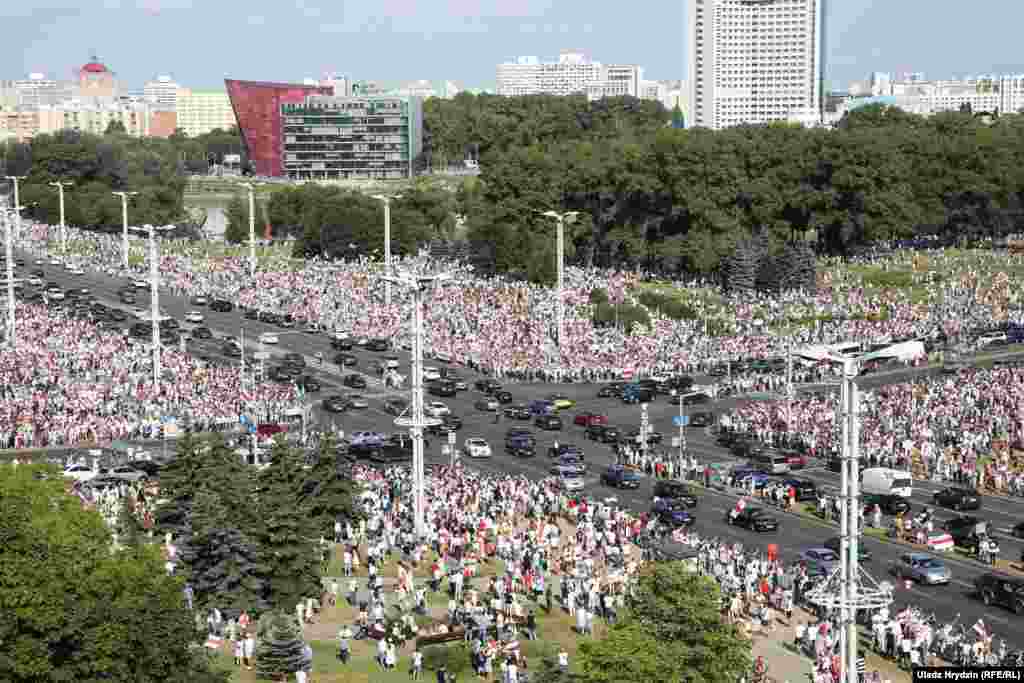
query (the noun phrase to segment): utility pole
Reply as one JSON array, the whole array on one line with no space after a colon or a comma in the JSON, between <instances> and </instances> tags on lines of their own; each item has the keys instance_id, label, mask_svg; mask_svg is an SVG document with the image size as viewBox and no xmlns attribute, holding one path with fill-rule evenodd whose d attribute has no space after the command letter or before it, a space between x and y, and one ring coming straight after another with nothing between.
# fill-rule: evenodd
<instances>
[{"instance_id":1,"label":"utility pole","mask_svg":"<svg viewBox=\"0 0 1024 683\"><path fill-rule=\"evenodd\" d=\"M411 399L408 417L398 417L394 424L409 428L413 446L413 487L415 532L420 540L426 537L424 495L424 469L423 430L430 426L440 424L440 420L427 417L424 413L423 367L424 337L423 303L426 293L434 287L442 285L451 279L451 273L419 273L410 272L386 275L395 284L411 289L413 300L413 313L411 321L412 343L412 366Z\"/></svg>"},{"instance_id":2,"label":"utility pole","mask_svg":"<svg viewBox=\"0 0 1024 683\"><path fill-rule=\"evenodd\" d=\"M67 246L67 239L65 215L65 209L64 188L72 185L72 183L63 181L54 181L49 185L56 187L59 193L59 207L61 234L61 253L66 256Z\"/></svg>"},{"instance_id":3,"label":"utility pole","mask_svg":"<svg viewBox=\"0 0 1024 683\"><path fill-rule=\"evenodd\" d=\"M119 191L111 193L120 197L122 206L122 225L123 229L122 236L122 265L126 270L129 266L129 236L127 206L129 197L138 195L138 192L133 192Z\"/></svg>"},{"instance_id":4,"label":"utility pole","mask_svg":"<svg viewBox=\"0 0 1024 683\"><path fill-rule=\"evenodd\" d=\"M787 348L786 390L786 428L787 442L791 441L792 425L792 404L794 396L793 379L793 367L792 342L790 341Z\"/></svg>"},{"instance_id":5,"label":"utility pole","mask_svg":"<svg viewBox=\"0 0 1024 683\"><path fill-rule=\"evenodd\" d=\"M174 226L157 227L147 224L141 230L148 233L149 245L151 303L152 347L153 381L154 390L159 393L162 370L161 365L161 356L159 298L159 252L156 241L156 232L173 230Z\"/></svg>"},{"instance_id":6,"label":"utility pole","mask_svg":"<svg viewBox=\"0 0 1024 683\"><path fill-rule=\"evenodd\" d=\"M557 324L557 344L560 351L564 340L564 231L565 221L574 222L580 212L572 211L561 213L554 211L539 212L542 216L553 218L557 221L556 253L557 263L557 308L556 312Z\"/></svg>"},{"instance_id":7,"label":"utility pole","mask_svg":"<svg viewBox=\"0 0 1024 683\"><path fill-rule=\"evenodd\" d=\"M392 200L400 199L403 195L373 195L374 198L382 202L384 207L384 264L385 276L389 276L391 273L392 257L391 244L391 215L390 208ZM390 307L392 300L392 284L390 280L385 278L385 305Z\"/></svg>"},{"instance_id":8,"label":"utility pole","mask_svg":"<svg viewBox=\"0 0 1024 683\"><path fill-rule=\"evenodd\" d=\"M240 186L246 188L248 192L249 218L249 277L254 279L257 265L255 227L255 208L254 187L252 183L240 183Z\"/></svg>"},{"instance_id":9,"label":"utility pole","mask_svg":"<svg viewBox=\"0 0 1024 683\"><path fill-rule=\"evenodd\" d=\"M12 227L13 217L9 212L5 212L4 223L6 267L7 305L7 340L12 350L16 345L15 308L15 293L14 288L15 282L13 270L13 248ZM15 205L13 213L17 218L19 225L19 236L20 234L20 212L24 207Z\"/></svg>"},{"instance_id":10,"label":"utility pole","mask_svg":"<svg viewBox=\"0 0 1024 683\"><path fill-rule=\"evenodd\" d=\"M680 461L685 455L687 446L685 432L685 425L687 421L684 414L684 406L685 406L682 393L681 392L677 394L679 413L678 419L679 425L679 453Z\"/></svg>"},{"instance_id":11,"label":"utility pole","mask_svg":"<svg viewBox=\"0 0 1024 683\"><path fill-rule=\"evenodd\" d=\"M4 177L13 182L14 200L13 206L16 208L20 206L19 181L27 177L25 176L19 176L9 175ZM19 229L20 227L20 214L19 216Z\"/></svg>"},{"instance_id":12,"label":"utility pole","mask_svg":"<svg viewBox=\"0 0 1024 683\"><path fill-rule=\"evenodd\" d=\"M642 453L646 458L648 451L649 418L648 413L648 403L641 403L641 412L640 435Z\"/></svg>"}]
</instances>

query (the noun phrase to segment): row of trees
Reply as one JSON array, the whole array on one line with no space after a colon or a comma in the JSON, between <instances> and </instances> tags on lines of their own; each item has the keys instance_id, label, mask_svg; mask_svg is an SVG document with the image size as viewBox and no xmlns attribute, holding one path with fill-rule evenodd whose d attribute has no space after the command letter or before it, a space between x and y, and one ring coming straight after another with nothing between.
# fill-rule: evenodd
<instances>
[{"instance_id":1,"label":"row of trees","mask_svg":"<svg viewBox=\"0 0 1024 683\"><path fill-rule=\"evenodd\" d=\"M809 241L818 253L849 255L867 242L936 234L950 240L991 237L1024 230L1024 117L1010 114L990 123L956 112L925 119L878 105L850 114L837 130L807 129L791 125L751 126L718 131L661 129L638 135L636 128L617 137L580 140L544 139L485 157L480 182L460 194L460 209L468 218L469 238L496 255L496 269L546 277L549 268L537 273L536 262L553 262L554 222L536 213L550 208L582 212L568 236L575 260L586 265L642 267L720 277L738 245L752 241L767 243L767 254L775 263L787 246ZM803 260L781 269L801 271Z\"/></svg>"},{"instance_id":2,"label":"row of trees","mask_svg":"<svg viewBox=\"0 0 1024 683\"><path fill-rule=\"evenodd\" d=\"M363 254L382 253L384 244L384 209L381 201L361 192L330 186L308 184L299 186L285 186L274 190L265 202L257 201L256 226L270 223L274 238L296 237L295 255L299 257L321 255L335 258ZM450 192L430 182L419 182L391 201L391 231L392 249L397 253L415 253L418 246L436 239L454 238L456 226L456 197ZM227 225L225 237L229 242L240 243L249 239L249 209L247 199L239 195L232 199L226 211Z\"/></svg>"},{"instance_id":3,"label":"row of trees","mask_svg":"<svg viewBox=\"0 0 1024 683\"><path fill-rule=\"evenodd\" d=\"M121 199L111 194L114 190L138 192L131 200L130 217L132 224L174 224L188 226L189 218L182 203L187 174L208 172L210 158L218 158L240 148L241 142L238 131L216 131L192 139L178 133L168 138L140 138L126 135L115 126L102 136L71 130L39 135L25 143L9 143L0 148L0 163L5 175L27 176L20 182L20 201L27 208L26 215L53 225L60 223L59 194L49 183L59 180L73 184L66 189L65 220L69 225L106 230L120 229L122 222Z\"/></svg>"},{"instance_id":4,"label":"row of trees","mask_svg":"<svg viewBox=\"0 0 1024 683\"><path fill-rule=\"evenodd\" d=\"M333 537L333 524L337 517L353 517L352 482L339 472L333 441L324 439L312 468L306 470L299 451L281 442L273 447L270 466L256 475L220 437L201 440L187 437L179 443L178 457L161 474L161 497L167 501L157 509L156 520L159 529L176 534L185 573L194 588L196 604L201 608L216 606L223 610L245 610L257 615L276 609L291 611L301 599L321 595L318 540L322 537Z\"/></svg>"}]
</instances>

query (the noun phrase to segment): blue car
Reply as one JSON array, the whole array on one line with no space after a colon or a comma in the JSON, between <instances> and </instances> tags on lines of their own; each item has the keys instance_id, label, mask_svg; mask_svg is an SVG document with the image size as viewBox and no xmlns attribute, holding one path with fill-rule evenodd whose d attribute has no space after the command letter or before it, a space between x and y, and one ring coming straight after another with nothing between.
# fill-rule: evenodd
<instances>
[{"instance_id":1,"label":"blue car","mask_svg":"<svg viewBox=\"0 0 1024 683\"><path fill-rule=\"evenodd\" d=\"M536 416L551 415L557 412L556 408L553 402L546 400L533 400L529 405L529 409L532 414Z\"/></svg>"},{"instance_id":2,"label":"blue car","mask_svg":"<svg viewBox=\"0 0 1024 683\"><path fill-rule=\"evenodd\" d=\"M383 434L378 432L364 431L356 431L351 434L349 438L349 443L354 446L382 445L387 437Z\"/></svg>"},{"instance_id":3,"label":"blue car","mask_svg":"<svg viewBox=\"0 0 1024 683\"><path fill-rule=\"evenodd\" d=\"M558 460L551 468L552 474L558 475L581 476L586 472L586 467L581 459L567 455L562 455Z\"/></svg>"},{"instance_id":4,"label":"blue car","mask_svg":"<svg viewBox=\"0 0 1024 683\"><path fill-rule=\"evenodd\" d=\"M695 519L691 513L689 513L681 501L670 499L659 499L654 505L652 510L655 515L661 522L674 527L690 526L694 524Z\"/></svg>"},{"instance_id":5,"label":"blue car","mask_svg":"<svg viewBox=\"0 0 1024 683\"><path fill-rule=\"evenodd\" d=\"M741 466L733 469L732 474L734 481L737 486L745 486L748 480L753 479L755 488L762 488L768 484L769 480L768 475L758 470L748 466Z\"/></svg>"}]
</instances>

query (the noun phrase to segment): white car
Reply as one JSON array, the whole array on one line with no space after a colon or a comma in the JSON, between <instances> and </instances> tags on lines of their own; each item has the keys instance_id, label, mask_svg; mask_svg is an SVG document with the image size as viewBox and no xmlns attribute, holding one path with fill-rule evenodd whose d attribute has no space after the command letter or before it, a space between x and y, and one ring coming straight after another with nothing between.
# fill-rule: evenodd
<instances>
[{"instance_id":1,"label":"white car","mask_svg":"<svg viewBox=\"0 0 1024 683\"><path fill-rule=\"evenodd\" d=\"M185 317L185 321L189 323L197 324L201 324L204 320L204 316L199 312L194 310L188 312Z\"/></svg>"},{"instance_id":2,"label":"white car","mask_svg":"<svg viewBox=\"0 0 1024 683\"><path fill-rule=\"evenodd\" d=\"M38 286L43 284L43 280L36 276L32 276L28 278L28 284L34 286Z\"/></svg>"},{"instance_id":3,"label":"white car","mask_svg":"<svg viewBox=\"0 0 1024 683\"><path fill-rule=\"evenodd\" d=\"M56 288L52 290L46 290L47 297L52 300L63 301L66 297L65 293Z\"/></svg>"},{"instance_id":4,"label":"white car","mask_svg":"<svg viewBox=\"0 0 1024 683\"><path fill-rule=\"evenodd\" d=\"M204 295L197 295L192 298L192 303L195 305L204 306L208 304L208 298Z\"/></svg>"},{"instance_id":5,"label":"white car","mask_svg":"<svg viewBox=\"0 0 1024 683\"><path fill-rule=\"evenodd\" d=\"M441 375L438 368L428 366L423 368L423 381L432 381L441 379Z\"/></svg>"},{"instance_id":6,"label":"white car","mask_svg":"<svg viewBox=\"0 0 1024 683\"><path fill-rule=\"evenodd\" d=\"M85 271L81 268L77 266L68 266L68 272L73 275L80 276L85 274Z\"/></svg>"},{"instance_id":7,"label":"white car","mask_svg":"<svg viewBox=\"0 0 1024 683\"><path fill-rule=\"evenodd\" d=\"M51 258L49 262L49 265L54 266L58 266L62 265L62 263L60 259L56 258Z\"/></svg>"},{"instance_id":8,"label":"white car","mask_svg":"<svg viewBox=\"0 0 1024 683\"><path fill-rule=\"evenodd\" d=\"M260 334L258 338L259 343L264 344L269 344L271 345L279 343L279 338L277 334L272 332L265 332Z\"/></svg>"},{"instance_id":9,"label":"white car","mask_svg":"<svg viewBox=\"0 0 1024 683\"><path fill-rule=\"evenodd\" d=\"M137 280L133 280L132 285L137 289L145 289L150 288L150 282L147 280L143 280L139 279Z\"/></svg>"},{"instance_id":10,"label":"white car","mask_svg":"<svg viewBox=\"0 0 1024 683\"><path fill-rule=\"evenodd\" d=\"M559 487L563 490L569 492L574 492L583 490L584 486L584 480L578 476L564 475L559 477Z\"/></svg>"},{"instance_id":11,"label":"white car","mask_svg":"<svg viewBox=\"0 0 1024 683\"><path fill-rule=\"evenodd\" d=\"M481 438L471 438L466 440L464 450L467 456L471 458L490 458L492 454L491 448L485 440Z\"/></svg>"},{"instance_id":12,"label":"white car","mask_svg":"<svg viewBox=\"0 0 1024 683\"><path fill-rule=\"evenodd\" d=\"M91 468L84 464L73 464L66 467L63 472L63 476L81 482L89 481L97 476L97 472Z\"/></svg>"},{"instance_id":13,"label":"white car","mask_svg":"<svg viewBox=\"0 0 1024 683\"><path fill-rule=\"evenodd\" d=\"M335 329L333 333L333 339L340 341L344 341L348 339L350 335L346 331L339 329Z\"/></svg>"},{"instance_id":14,"label":"white car","mask_svg":"<svg viewBox=\"0 0 1024 683\"><path fill-rule=\"evenodd\" d=\"M435 401L429 403L425 406L424 411L428 416L438 418L450 415L450 410L444 403Z\"/></svg>"},{"instance_id":15,"label":"white car","mask_svg":"<svg viewBox=\"0 0 1024 683\"><path fill-rule=\"evenodd\" d=\"M37 266L41 266L45 264L45 261L42 259L34 259L33 264Z\"/></svg>"}]
</instances>

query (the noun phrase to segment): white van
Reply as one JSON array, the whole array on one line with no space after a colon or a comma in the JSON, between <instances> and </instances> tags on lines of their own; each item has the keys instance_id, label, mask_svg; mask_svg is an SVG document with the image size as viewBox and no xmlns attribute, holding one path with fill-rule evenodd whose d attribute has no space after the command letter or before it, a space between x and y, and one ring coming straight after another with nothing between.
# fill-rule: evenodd
<instances>
[{"instance_id":1,"label":"white van","mask_svg":"<svg viewBox=\"0 0 1024 683\"><path fill-rule=\"evenodd\" d=\"M893 495L905 498L910 498L912 494L912 478L910 472L886 468L868 468L863 471L862 476L861 488L863 492L878 495Z\"/></svg>"}]
</instances>

